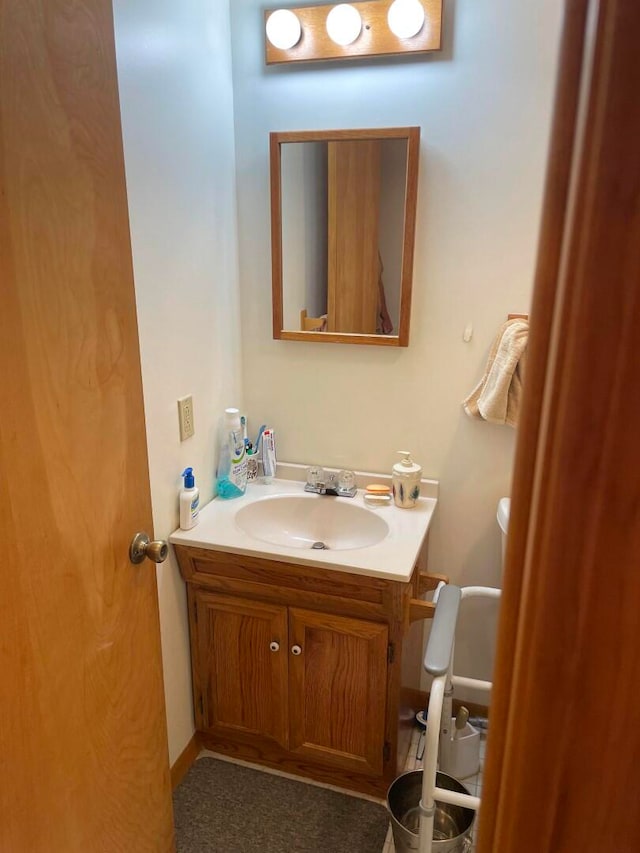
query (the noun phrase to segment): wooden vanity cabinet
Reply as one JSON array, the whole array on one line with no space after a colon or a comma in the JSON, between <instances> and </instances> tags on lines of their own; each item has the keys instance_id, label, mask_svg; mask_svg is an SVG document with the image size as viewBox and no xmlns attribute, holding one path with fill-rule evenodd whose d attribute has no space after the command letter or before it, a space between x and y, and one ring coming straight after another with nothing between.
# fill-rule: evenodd
<instances>
[{"instance_id":1,"label":"wooden vanity cabinet","mask_svg":"<svg viewBox=\"0 0 640 853\"><path fill-rule=\"evenodd\" d=\"M408 721L415 709L403 708L400 694L403 651L415 582L401 583L330 570L300 566L187 546L174 546L188 592L195 721L201 744L211 750L341 786L382 796L404 762Z\"/></svg>"}]
</instances>

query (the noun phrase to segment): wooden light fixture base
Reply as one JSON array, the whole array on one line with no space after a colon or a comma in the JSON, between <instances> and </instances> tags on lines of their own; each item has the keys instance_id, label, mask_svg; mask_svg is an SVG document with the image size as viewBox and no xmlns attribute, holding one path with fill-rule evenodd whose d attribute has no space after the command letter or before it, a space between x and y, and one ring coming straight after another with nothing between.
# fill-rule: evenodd
<instances>
[{"instance_id":1,"label":"wooden light fixture base","mask_svg":"<svg viewBox=\"0 0 640 853\"><path fill-rule=\"evenodd\" d=\"M302 30L300 41L292 48L284 50L274 47L265 36L266 65L296 62L304 62L429 52L439 50L441 46L442 0L420 0L425 12L425 21L418 34L410 38L403 39L396 36L389 27L387 19L388 12L393 0L368 0L352 4L362 16L362 31L352 44L341 46L332 41L326 30L327 14L338 4L334 3L315 6L289 8L299 19ZM265 11L265 24L271 14L276 10L270 9Z\"/></svg>"}]
</instances>

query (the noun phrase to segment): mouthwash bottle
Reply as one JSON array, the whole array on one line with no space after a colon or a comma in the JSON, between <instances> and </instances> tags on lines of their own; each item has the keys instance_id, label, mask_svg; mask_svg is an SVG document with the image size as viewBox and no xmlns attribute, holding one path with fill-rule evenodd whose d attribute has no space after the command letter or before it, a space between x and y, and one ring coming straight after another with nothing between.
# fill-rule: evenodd
<instances>
[{"instance_id":1,"label":"mouthwash bottle","mask_svg":"<svg viewBox=\"0 0 640 853\"><path fill-rule=\"evenodd\" d=\"M223 426L220 439L216 477L216 484L218 496L223 499L230 499L244 495L247 483L247 463L245 445L241 426L239 410L235 408L226 408Z\"/></svg>"}]
</instances>

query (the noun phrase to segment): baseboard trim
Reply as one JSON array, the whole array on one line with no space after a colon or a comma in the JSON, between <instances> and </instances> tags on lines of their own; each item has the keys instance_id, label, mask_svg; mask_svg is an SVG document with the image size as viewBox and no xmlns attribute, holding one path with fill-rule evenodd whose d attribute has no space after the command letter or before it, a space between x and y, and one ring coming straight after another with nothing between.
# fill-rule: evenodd
<instances>
[{"instance_id":1,"label":"baseboard trim","mask_svg":"<svg viewBox=\"0 0 640 853\"><path fill-rule=\"evenodd\" d=\"M170 771L172 791L178 786L190 768L197 758L202 748L197 733L194 734L182 752L171 767Z\"/></svg>"}]
</instances>

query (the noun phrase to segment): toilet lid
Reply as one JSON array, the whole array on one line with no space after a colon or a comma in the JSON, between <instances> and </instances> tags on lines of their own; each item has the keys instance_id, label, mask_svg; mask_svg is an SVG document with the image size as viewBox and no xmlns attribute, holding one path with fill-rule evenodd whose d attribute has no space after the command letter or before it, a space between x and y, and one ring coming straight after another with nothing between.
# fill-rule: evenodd
<instances>
[{"instance_id":1,"label":"toilet lid","mask_svg":"<svg viewBox=\"0 0 640 853\"><path fill-rule=\"evenodd\" d=\"M507 534L510 510L510 498L504 497L500 499L498 504L497 517L498 523L503 533Z\"/></svg>"}]
</instances>

